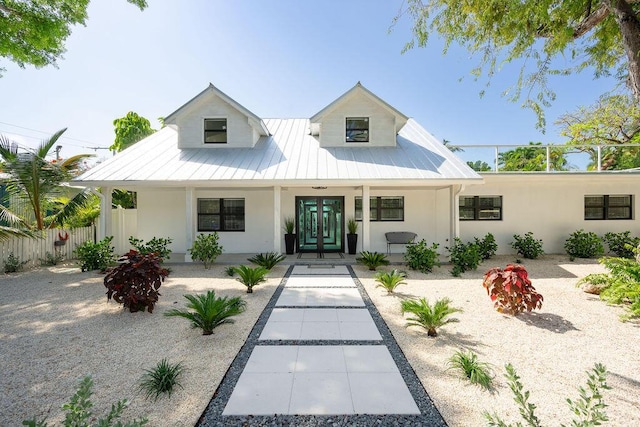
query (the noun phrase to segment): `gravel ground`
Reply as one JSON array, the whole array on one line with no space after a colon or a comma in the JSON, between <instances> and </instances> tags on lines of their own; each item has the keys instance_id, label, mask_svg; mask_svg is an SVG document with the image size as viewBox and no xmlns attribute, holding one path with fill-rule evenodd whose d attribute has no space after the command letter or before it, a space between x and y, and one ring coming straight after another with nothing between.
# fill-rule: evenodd
<instances>
[{"instance_id":1,"label":"gravel ground","mask_svg":"<svg viewBox=\"0 0 640 427\"><path fill-rule=\"evenodd\" d=\"M152 426L193 426L199 418L288 267L279 265L270 273L268 282L255 288L249 296L241 284L224 274L224 266L206 270L197 265L172 265L173 272L160 289L162 295L153 314L124 312L117 303L107 303L101 274L83 273L71 266L43 268L0 278L0 356L3 368L0 377L0 426L16 426L31 415L48 416L51 422L64 419L59 407L74 393L79 379L88 373L94 378L94 413L104 415L114 401L127 397L132 403L125 413L126 419L147 415ZM571 416L564 398L577 398L577 387L585 384L587 371L600 361L609 369L608 384L614 388L604 394L611 426L640 426L640 356L637 350L640 332L638 323L622 323L617 319L623 309L605 305L595 296L584 293L574 286L579 277L603 270L595 261L569 262L567 258L548 256L541 260L525 262L534 286L545 298L541 311L512 318L495 312L481 284L482 271L494 266L503 266L513 259L501 256L458 278L452 278L444 267L428 275L410 271L409 283L398 288L396 295L388 296L383 289L376 289L372 274L361 265L353 268L427 391L450 426L483 426L482 411L496 411L508 421L514 421L518 413L504 378L504 364L512 362L538 409L538 416L546 426L569 422ZM183 294L204 292L213 288L219 295L244 296L248 302L247 311L236 318L236 324L221 326L209 338L190 328L186 320L161 316L170 308L184 306ZM446 296L465 312L454 315L461 321L444 326L435 340L417 328L406 328L398 305L401 298L424 296L432 300ZM164 357L173 363L182 361L188 370L172 398L148 402L136 389L143 370L152 367ZM453 371L447 371L447 359L458 349L472 349L484 361L492 364L495 371L495 389L489 392L465 382Z\"/></svg>"}]
</instances>

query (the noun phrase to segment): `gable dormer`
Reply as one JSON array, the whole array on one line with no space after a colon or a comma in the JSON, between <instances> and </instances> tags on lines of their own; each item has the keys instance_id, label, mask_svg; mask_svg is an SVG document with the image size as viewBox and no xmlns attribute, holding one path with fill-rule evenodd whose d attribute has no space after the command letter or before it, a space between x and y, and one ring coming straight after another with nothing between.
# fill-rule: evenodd
<instances>
[{"instance_id":1,"label":"gable dormer","mask_svg":"<svg viewBox=\"0 0 640 427\"><path fill-rule=\"evenodd\" d=\"M372 93L359 82L356 85L333 102L310 118L311 135L318 137L321 147L372 147L395 146L397 134L409 118Z\"/></svg>"},{"instance_id":2,"label":"gable dormer","mask_svg":"<svg viewBox=\"0 0 640 427\"><path fill-rule=\"evenodd\" d=\"M178 148L246 148L255 146L260 136L267 136L269 133L263 121L257 116L211 84L206 89L165 118L164 125L175 125L178 130Z\"/></svg>"}]
</instances>

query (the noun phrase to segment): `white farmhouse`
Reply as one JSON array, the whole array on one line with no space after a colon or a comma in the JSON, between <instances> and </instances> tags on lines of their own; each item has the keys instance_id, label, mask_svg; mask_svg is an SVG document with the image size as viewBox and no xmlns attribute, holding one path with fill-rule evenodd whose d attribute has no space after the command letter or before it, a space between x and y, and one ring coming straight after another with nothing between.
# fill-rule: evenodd
<instances>
[{"instance_id":1,"label":"white farmhouse","mask_svg":"<svg viewBox=\"0 0 640 427\"><path fill-rule=\"evenodd\" d=\"M544 241L546 253L563 252L562 245L570 233L581 228L601 234L607 231L640 231L635 217L639 176L636 171L587 173L486 173L480 176L418 124L358 83L311 118L287 119L262 119L212 85L165 118L166 127L76 178L75 184L102 189L101 236L114 235L117 249L131 235L147 240L155 236L172 238L173 259L188 258L188 251L198 233L218 232L226 253L284 252L284 218L296 218L296 252L346 253L346 221L353 216L359 223L357 250L387 252L386 232L416 232L417 238L447 246L456 235L467 241L493 232L499 245L498 253L510 253L512 236L530 231ZM138 209L130 212L111 212L110 190L117 188L138 192ZM404 246L392 245L391 252L404 252Z\"/></svg>"}]
</instances>

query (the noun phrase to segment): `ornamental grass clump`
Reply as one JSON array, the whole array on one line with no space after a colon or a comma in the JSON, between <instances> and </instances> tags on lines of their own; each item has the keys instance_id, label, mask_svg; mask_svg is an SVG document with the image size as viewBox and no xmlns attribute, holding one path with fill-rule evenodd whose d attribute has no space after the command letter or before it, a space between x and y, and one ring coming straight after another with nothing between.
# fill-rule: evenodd
<instances>
[{"instance_id":1,"label":"ornamental grass clump","mask_svg":"<svg viewBox=\"0 0 640 427\"><path fill-rule=\"evenodd\" d=\"M160 397L165 394L170 398L175 386L182 388L179 379L184 371L184 367L182 363L172 364L164 357L154 368L145 370L139 385L139 390L144 393L146 399L153 397L154 403Z\"/></svg>"},{"instance_id":2,"label":"ornamental grass clump","mask_svg":"<svg viewBox=\"0 0 640 427\"><path fill-rule=\"evenodd\" d=\"M417 326L425 328L429 337L437 337L437 328L449 323L458 322L459 320L455 318L449 318L449 316L457 312L463 312L458 308L450 307L451 301L447 298L443 298L436 301L433 306L429 304L428 300L424 298L417 299L419 300L411 299L405 300L401 302L402 314L409 313L414 317L408 317L406 327Z\"/></svg>"},{"instance_id":3,"label":"ornamental grass clump","mask_svg":"<svg viewBox=\"0 0 640 427\"><path fill-rule=\"evenodd\" d=\"M496 267L487 271L484 276L483 286L492 300L497 311L504 314L516 315L524 311L531 311L534 309L540 309L542 305L543 297L536 291L528 277L528 273L524 267L519 265L508 264L504 270Z\"/></svg>"},{"instance_id":4,"label":"ornamental grass clump","mask_svg":"<svg viewBox=\"0 0 640 427\"><path fill-rule=\"evenodd\" d=\"M476 384L483 388L488 389L492 387L493 376L491 372L491 368L489 364L478 360L478 355L471 351L464 352L462 351L456 351L447 364L449 369L454 369L460 371L471 383Z\"/></svg>"},{"instance_id":5,"label":"ornamental grass clump","mask_svg":"<svg viewBox=\"0 0 640 427\"><path fill-rule=\"evenodd\" d=\"M407 278L407 274L403 271L400 271L394 268L391 272L380 272L376 274L375 279L378 283L375 287L380 287L386 289L388 294L393 294L395 290L399 285L405 284L407 283L403 280Z\"/></svg>"},{"instance_id":6,"label":"ornamental grass clump","mask_svg":"<svg viewBox=\"0 0 640 427\"><path fill-rule=\"evenodd\" d=\"M234 268L239 277L235 279L247 287L247 293L253 293L253 287L257 285L266 281L265 275L270 271L263 267L259 267L253 268L246 266L242 265Z\"/></svg>"},{"instance_id":7,"label":"ornamental grass clump","mask_svg":"<svg viewBox=\"0 0 640 427\"><path fill-rule=\"evenodd\" d=\"M130 312L145 311L152 313L159 296L158 290L166 277L170 272L161 266L159 257L154 253L143 255L133 249L118 260L118 265L108 269L104 279L104 285L108 289L107 294L108 300L112 299L128 308Z\"/></svg>"},{"instance_id":8,"label":"ornamental grass clump","mask_svg":"<svg viewBox=\"0 0 640 427\"><path fill-rule=\"evenodd\" d=\"M389 261L384 253L364 251L360 253L360 257L356 258L356 262L357 261L368 267L369 271L375 271L377 267L382 266L388 265Z\"/></svg>"},{"instance_id":9,"label":"ornamental grass clump","mask_svg":"<svg viewBox=\"0 0 640 427\"><path fill-rule=\"evenodd\" d=\"M217 297L214 291L210 290L205 294L183 295L189 301L186 305L187 309L171 309L163 314L168 317L181 317L190 321L192 328L201 328L203 335L212 335L214 329L224 324L235 323L231 317L238 315L245 311L246 307L246 303L239 297Z\"/></svg>"}]
</instances>

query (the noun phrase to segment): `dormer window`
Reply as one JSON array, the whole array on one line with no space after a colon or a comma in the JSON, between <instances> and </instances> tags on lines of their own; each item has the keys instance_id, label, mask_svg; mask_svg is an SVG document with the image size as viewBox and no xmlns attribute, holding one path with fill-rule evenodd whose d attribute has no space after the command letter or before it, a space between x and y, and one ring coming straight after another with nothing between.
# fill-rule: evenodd
<instances>
[{"instance_id":1,"label":"dormer window","mask_svg":"<svg viewBox=\"0 0 640 427\"><path fill-rule=\"evenodd\" d=\"M210 119L204 119L204 143L227 143L227 118L212 118Z\"/></svg>"},{"instance_id":2,"label":"dormer window","mask_svg":"<svg viewBox=\"0 0 640 427\"><path fill-rule=\"evenodd\" d=\"M346 117L346 142L369 142L369 117Z\"/></svg>"}]
</instances>

